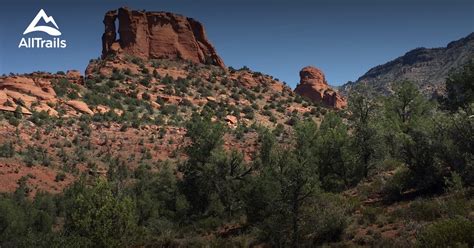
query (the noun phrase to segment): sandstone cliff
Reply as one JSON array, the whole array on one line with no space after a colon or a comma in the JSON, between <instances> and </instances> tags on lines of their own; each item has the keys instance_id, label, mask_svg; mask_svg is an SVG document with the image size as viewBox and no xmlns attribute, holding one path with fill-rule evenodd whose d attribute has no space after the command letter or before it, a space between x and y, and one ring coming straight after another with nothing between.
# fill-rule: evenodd
<instances>
[{"instance_id":1,"label":"sandstone cliff","mask_svg":"<svg viewBox=\"0 0 474 248\"><path fill-rule=\"evenodd\" d=\"M224 68L225 66L223 61L207 38L203 25L199 22L191 18L171 13L163 12L149 12L130 10L127 8L120 8L120 9L107 12L104 18L105 31L102 37L102 44L103 48L102 53L103 58L111 54L127 54L146 59L156 59L160 58L189 60L195 63L212 64ZM115 24L118 19L118 31Z\"/></svg>"}]
</instances>

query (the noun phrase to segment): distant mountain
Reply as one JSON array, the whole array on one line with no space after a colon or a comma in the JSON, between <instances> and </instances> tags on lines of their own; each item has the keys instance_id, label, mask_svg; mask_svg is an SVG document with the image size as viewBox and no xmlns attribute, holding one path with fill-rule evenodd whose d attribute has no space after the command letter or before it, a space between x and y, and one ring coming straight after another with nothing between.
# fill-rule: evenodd
<instances>
[{"instance_id":1,"label":"distant mountain","mask_svg":"<svg viewBox=\"0 0 474 248\"><path fill-rule=\"evenodd\" d=\"M409 80L415 82L426 95L430 95L435 92L442 93L444 90L444 83L446 78L451 70L455 70L474 58L474 32L466 37L450 43L445 47L437 48L417 48L408 52L404 55L382 65L377 66L371 69L356 81L347 83L341 86L339 90L343 95L347 95L352 88L358 84L366 84L377 92L384 94L391 94L393 85L404 80Z\"/></svg>"}]
</instances>

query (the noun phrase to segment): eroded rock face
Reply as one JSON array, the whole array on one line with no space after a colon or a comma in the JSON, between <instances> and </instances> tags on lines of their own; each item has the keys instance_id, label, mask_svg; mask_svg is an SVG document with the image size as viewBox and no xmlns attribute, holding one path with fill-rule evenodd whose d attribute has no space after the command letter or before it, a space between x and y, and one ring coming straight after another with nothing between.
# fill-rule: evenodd
<instances>
[{"instance_id":1,"label":"eroded rock face","mask_svg":"<svg viewBox=\"0 0 474 248\"><path fill-rule=\"evenodd\" d=\"M69 107L65 107L62 99L57 96L53 86L59 79L66 79L70 82L79 85L83 84L83 79L79 72L75 70L71 70L64 75L37 72L29 74L0 77L0 111L6 111L13 112L19 108L23 114L30 115L34 111L39 112L43 111L52 116L58 116L58 109L62 108L66 110L66 115L70 115L75 116L83 113L94 114L85 103L66 103Z\"/></svg>"},{"instance_id":2,"label":"eroded rock face","mask_svg":"<svg viewBox=\"0 0 474 248\"><path fill-rule=\"evenodd\" d=\"M196 63L211 64L225 68L223 60L219 57L215 49L207 38L203 25L199 22L191 18L171 13L163 12L148 12L131 10L127 8L120 8L120 9L107 12L104 18L105 31L102 37L102 42L103 46L102 57L105 57L111 54L128 54L146 59L161 58L189 60ZM119 26L116 31L115 22L118 19ZM121 38L117 40L117 31Z\"/></svg>"},{"instance_id":3,"label":"eroded rock face","mask_svg":"<svg viewBox=\"0 0 474 248\"><path fill-rule=\"evenodd\" d=\"M36 108L40 108L44 110L48 109L47 103L54 103L57 101L55 93L49 81L39 78L31 78L23 76L13 76L9 77L0 78L0 110L9 111L14 112L20 103L21 110L23 114L31 114L30 110L26 109L28 108L32 110Z\"/></svg>"},{"instance_id":4,"label":"eroded rock face","mask_svg":"<svg viewBox=\"0 0 474 248\"><path fill-rule=\"evenodd\" d=\"M295 89L296 93L311 100L315 102L320 102L328 106L338 109L345 108L347 105L347 101L329 86L322 71L317 68L310 66L308 66L303 68L300 72L300 82Z\"/></svg>"}]
</instances>

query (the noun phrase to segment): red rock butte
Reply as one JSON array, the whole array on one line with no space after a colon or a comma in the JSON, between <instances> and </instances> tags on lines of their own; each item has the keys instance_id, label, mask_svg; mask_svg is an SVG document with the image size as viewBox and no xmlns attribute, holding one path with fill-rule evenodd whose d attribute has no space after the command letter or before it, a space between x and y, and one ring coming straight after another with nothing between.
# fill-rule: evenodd
<instances>
[{"instance_id":1,"label":"red rock butte","mask_svg":"<svg viewBox=\"0 0 474 248\"><path fill-rule=\"evenodd\" d=\"M120 8L117 10L108 11L105 15L104 19L105 31L102 37L102 46L103 44L102 57L104 58L112 54L127 54L146 59L158 59L162 58L173 59L182 59L191 61L195 63L210 64L225 68L224 62L217 53L214 47L207 38L203 25L199 22L191 18L167 12L153 12L137 11L126 8ZM116 30L115 20L118 20L118 30ZM117 39L117 32L118 31L119 39Z\"/></svg>"},{"instance_id":2,"label":"red rock butte","mask_svg":"<svg viewBox=\"0 0 474 248\"><path fill-rule=\"evenodd\" d=\"M341 109L347 107L347 103L345 99L337 92L332 89L328 84L322 71L315 67L311 66L308 66L303 68L300 72L300 82L295 89L296 93L315 102L320 102L326 105L337 109Z\"/></svg>"}]
</instances>

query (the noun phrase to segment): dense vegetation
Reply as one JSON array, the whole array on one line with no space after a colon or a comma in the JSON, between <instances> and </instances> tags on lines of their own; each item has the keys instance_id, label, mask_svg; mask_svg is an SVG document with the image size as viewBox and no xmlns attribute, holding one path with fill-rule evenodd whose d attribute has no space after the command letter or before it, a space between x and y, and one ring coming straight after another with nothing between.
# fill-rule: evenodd
<instances>
[{"instance_id":1,"label":"dense vegetation","mask_svg":"<svg viewBox=\"0 0 474 248\"><path fill-rule=\"evenodd\" d=\"M223 136L227 129L218 122L212 122L208 111L193 115L186 125L187 135L192 142L183 149L188 158L176 164L166 161L155 167L144 162L133 172L122 162L111 162L106 177L85 175L59 195L39 193L32 199L28 198L29 190L24 178L18 182L18 189L13 193L0 196L0 247L113 247L136 246L165 247L188 246L246 246L263 243L278 247L307 247L339 242L351 223L358 203L343 193L389 170L392 174L381 190L383 205L420 197L401 217L430 221L416 236L416 244L422 247L444 247L449 246L470 247L474 246L474 225L469 213L473 208L471 200L474 177L474 106L472 94L473 64L458 74L453 74L447 81L447 99L426 100L410 82L400 82L392 96L375 99L363 88L357 90L350 96L348 113L328 112L319 126L311 120L298 121L294 126L290 144L282 141L280 132L259 127L259 149L249 163L238 150L226 150L223 146ZM0 157L9 157L13 154L11 143L0 145ZM422 198L449 192L449 198L436 203ZM31 147L32 162L47 160L42 152ZM364 217L359 220L372 223L374 208L365 208ZM364 241L365 245L397 246L396 243L372 243Z\"/></svg>"}]
</instances>

